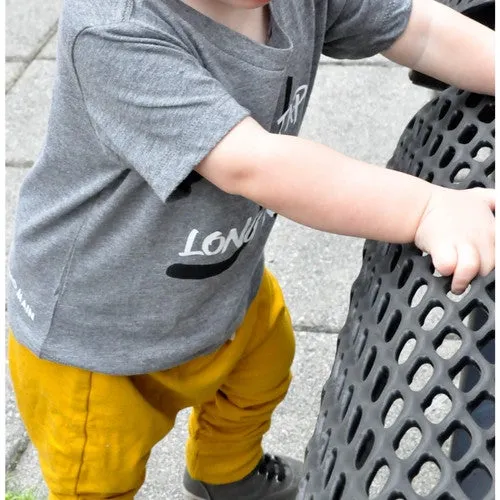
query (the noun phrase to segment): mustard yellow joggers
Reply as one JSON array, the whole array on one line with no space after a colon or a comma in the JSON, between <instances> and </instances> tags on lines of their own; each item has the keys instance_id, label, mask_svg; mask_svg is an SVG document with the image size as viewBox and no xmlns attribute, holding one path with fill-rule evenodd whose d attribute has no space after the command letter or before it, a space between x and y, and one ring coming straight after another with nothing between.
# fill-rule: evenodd
<instances>
[{"instance_id":1,"label":"mustard yellow joggers","mask_svg":"<svg viewBox=\"0 0 500 500\"><path fill-rule=\"evenodd\" d=\"M186 449L188 471L194 478L217 484L239 480L253 470L262 455L261 437L269 429L272 412L285 395L291 378L290 369L295 347L291 324L279 285L271 274L266 270L260 288L233 340L228 342L215 352L168 370L138 376L114 376L92 372L39 359L17 341L11 332L9 339L9 364L19 409L31 439L38 452L42 471L50 491L49 499L132 499L144 480L146 464L151 448L172 429L177 412L186 407L193 407L189 424L189 437Z\"/></svg>"}]
</instances>

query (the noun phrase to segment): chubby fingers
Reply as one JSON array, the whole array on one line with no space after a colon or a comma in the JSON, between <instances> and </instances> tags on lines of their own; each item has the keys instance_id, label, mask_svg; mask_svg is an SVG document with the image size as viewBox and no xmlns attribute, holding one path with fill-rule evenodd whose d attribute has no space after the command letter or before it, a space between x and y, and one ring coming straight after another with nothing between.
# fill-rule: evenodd
<instances>
[{"instance_id":1,"label":"chubby fingers","mask_svg":"<svg viewBox=\"0 0 500 500\"><path fill-rule=\"evenodd\" d=\"M494 250L489 250L490 246L486 248L481 255L476 246L469 243L462 243L456 247L451 245L443 245L434 251L433 258L433 263L435 268L441 275L446 276L453 274L451 289L453 293L458 294L462 293L473 279L479 274L485 276L494 268L495 262Z\"/></svg>"},{"instance_id":2,"label":"chubby fingers","mask_svg":"<svg viewBox=\"0 0 500 500\"><path fill-rule=\"evenodd\" d=\"M481 268L481 257L477 248L471 244L467 243L462 243L456 248L457 257L457 261L455 270L453 276L451 287L452 292L456 294L461 294L472 280L479 272Z\"/></svg>"},{"instance_id":3,"label":"chubby fingers","mask_svg":"<svg viewBox=\"0 0 500 500\"><path fill-rule=\"evenodd\" d=\"M439 247L435 248L432 254L432 261L435 269L443 276L448 276L454 273L456 269L457 265L458 258L456 249L454 245L442 244Z\"/></svg>"}]
</instances>

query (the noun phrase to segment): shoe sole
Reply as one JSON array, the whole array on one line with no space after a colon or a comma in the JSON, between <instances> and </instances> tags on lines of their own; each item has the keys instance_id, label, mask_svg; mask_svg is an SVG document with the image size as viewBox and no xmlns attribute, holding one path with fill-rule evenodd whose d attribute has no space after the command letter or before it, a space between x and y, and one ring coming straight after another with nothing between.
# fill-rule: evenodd
<instances>
[{"instance_id":1,"label":"shoe sole","mask_svg":"<svg viewBox=\"0 0 500 500\"><path fill-rule=\"evenodd\" d=\"M183 488L184 500L207 500L204 498L196 496L191 493L184 487Z\"/></svg>"}]
</instances>

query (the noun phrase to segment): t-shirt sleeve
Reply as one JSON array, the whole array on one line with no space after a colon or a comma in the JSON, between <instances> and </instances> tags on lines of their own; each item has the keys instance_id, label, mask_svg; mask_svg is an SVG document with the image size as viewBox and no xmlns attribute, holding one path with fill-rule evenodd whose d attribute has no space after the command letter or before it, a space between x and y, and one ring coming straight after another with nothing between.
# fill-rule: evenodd
<instances>
[{"instance_id":1,"label":"t-shirt sleeve","mask_svg":"<svg viewBox=\"0 0 500 500\"><path fill-rule=\"evenodd\" d=\"M411 11L412 0L344 0L340 2L336 0L328 0L328 15L323 53L328 56L339 59L357 59L371 56L388 49L403 32L406 28Z\"/></svg>"},{"instance_id":2,"label":"t-shirt sleeve","mask_svg":"<svg viewBox=\"0 0 500 500\"><path fill-rule=\"evenodd\" d=\"M101 142L124 162L127 167L137 171L164 201L230 130L249 114L203 66L200 61L174 40L152 34L142 35L124 33L122 29L109 27L105 29L86 29L78 35L73 48L73 63L87 111L95 131Z\"/></svg>"}]
</instances>

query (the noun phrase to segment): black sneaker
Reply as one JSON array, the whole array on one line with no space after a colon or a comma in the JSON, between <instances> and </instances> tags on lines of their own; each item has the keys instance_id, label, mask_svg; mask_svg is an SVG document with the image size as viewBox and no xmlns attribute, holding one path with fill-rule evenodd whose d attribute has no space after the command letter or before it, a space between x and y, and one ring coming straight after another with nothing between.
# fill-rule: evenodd
<instances>
[{"instance_id":1,"label":"black sneaker","mask_svg":"<svg viewBox=\"0 0 500 500\"><path fill-rule=\"evenodd\" d=\"M215 485L192 479L186 469L183 481L185 500L295 500L298 490L298 485L303 472L303 463L288 457L279 457L265 454L254 470L241 480L231 483L219 485Z\"/></svg>"}]
</instances>

